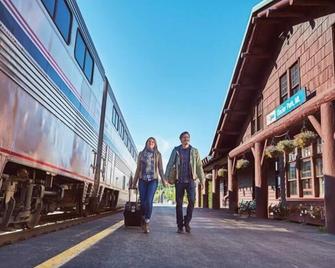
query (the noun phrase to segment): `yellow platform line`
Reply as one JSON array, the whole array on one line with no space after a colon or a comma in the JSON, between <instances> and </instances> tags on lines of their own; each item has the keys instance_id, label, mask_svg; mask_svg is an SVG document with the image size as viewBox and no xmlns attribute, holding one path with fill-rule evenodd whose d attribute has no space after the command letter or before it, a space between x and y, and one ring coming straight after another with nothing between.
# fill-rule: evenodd
<instances>
[{"instance_id":1,"label":"yellow platform line","mask_svg":"<svg viewBox=\"0 0 335 268\"><path fill-rule=\"evenodd\" d=\"M111 234L123 225L123 219L115 224L92 236L72 247L51 258L40 264L35 267L36 268L40 268L59 267L77 256L82 252L86 250L107 236Z\"/></svg>"}]
</instances>

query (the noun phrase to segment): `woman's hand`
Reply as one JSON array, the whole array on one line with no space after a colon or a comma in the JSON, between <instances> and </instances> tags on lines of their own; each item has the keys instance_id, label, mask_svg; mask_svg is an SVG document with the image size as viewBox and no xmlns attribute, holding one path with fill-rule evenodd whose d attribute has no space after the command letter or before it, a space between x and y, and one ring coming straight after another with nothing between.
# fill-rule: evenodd
<instances>
[{"instance_id":1,"label":"woman's hand","mask_svg":"<svg viewBox=\"0 0 335 268\"><path fill-rule=\"evenodd\" d=\"M170 186L170 185L166 179L163 179L162 182L163 186L166 187Z\"/></svg>"}]
</instances>

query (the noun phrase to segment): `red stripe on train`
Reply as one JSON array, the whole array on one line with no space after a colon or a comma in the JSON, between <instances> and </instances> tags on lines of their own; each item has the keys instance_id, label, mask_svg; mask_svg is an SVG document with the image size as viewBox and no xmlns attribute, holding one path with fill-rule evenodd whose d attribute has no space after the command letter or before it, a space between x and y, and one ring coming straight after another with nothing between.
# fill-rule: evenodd
<instances>
[{"instance_id":1,"label":"red stripe on train","mask_svg":"<svg viewBox=\"0 0 335 268\"><path fill-rule=\"evenodd\" d=\"M24 159L34 163L36 163L64 172L74 175L81 178L85 180L93 181L91 178L87 177L63 168L57 166L50 163L35 159L29 156L12 151L5 148L0 147L0 152L7 154Z\"/></svg>"}]
</instances>

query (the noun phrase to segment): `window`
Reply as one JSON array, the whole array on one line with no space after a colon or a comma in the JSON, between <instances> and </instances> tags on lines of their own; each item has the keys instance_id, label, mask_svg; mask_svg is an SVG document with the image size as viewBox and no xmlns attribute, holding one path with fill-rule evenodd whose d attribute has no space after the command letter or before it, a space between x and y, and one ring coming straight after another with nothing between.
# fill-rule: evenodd
<instances>
[{"instance_id":1,"label":"window","mask_svg":"<svg viewBox=\"0 0 335 268\"><path fill-rule=\"evenodd\" d=\"M324 196L324 186L323 169L322 159L323 158L319 157L315 159L315 174L318 181L319 191L319 196L322 197Z\"/></svg>"},{"instance_id":2,"label":"window","mask_svg":"<svg viewBox=\"0 0 335 268\"><path fill-rule=\"evenodd\" d=\"M115 108L115 106L113 107L112 122L116 129L117 131L119 127L119 117L118 113Z\"/></svg>"},{"instance_id":3,"label":"window","mask_svg":"<svg viewBox=\"0 0 335 268\"><path fill-rule=\"evenodd\" d=\"M254 108L253 115L251 123L251 134L253 134L262 129L263 129L263 111L262 98L260 98L257 102L255 107Z\"/></svg>"},{"instance_id":4,"label":"window","mask_svg":"<svg viewBox=\"0 0 335 268\"><path fill-rule=\"evenodd\" d=\"M74 54L76 60L84 73L90 84L92 83L93 76L94 62L92 57L85 43L82 35L80 31L78 29L77 32L76 41Z\"/></svg>"},{"instance_id":5,"label":"window","mask_svg":"<svg viewBox=\"0 0 335 268\"><path fill-rule=\"evenodd\" d=\"M84 71L85 75L89 80L90 81L91 81L93 72L93 60L91 55L88 51L87 49L86 51L85 64Z\"/></svg>"},{"instance_id":6,"label":"window","mask_svg":"<svg viewBox=\"0 0 335 268\"><path fill-rule=\"evenodd\" d=\"M307 195L312 195L312 169L311 161L308 157L308 159L303 159L301 162L301 178L303 194L304 196Z\"/></svg>"},{"instance_id":7,"label":"window","mask_svg":"<svg viewBox=\"0 0 335 268\"><path fill-rule=\"evenodd\" d=\"M295 148L292 153L291 151L288 156L290 162L291 161L295 161L297 157L297 149Z\"/></svg>"},{"instance_id":8,"label":"window","mask_svg":"<svg viewBox=\"0 0 335 268\"><path fill-rule=\"evenodd\" d=\"M280 88L280 103L282 103L297 92L300 88L300 73L299 62L297 62L289 68L289 71L284 73L280 78L279 80ZM289 72L289 82L288 79L288 74Z\"/></svg>"},{"instance_id":9,"label":"window","mask_svg":"<svg viewBox=\"0 0 335 268\"><path fill-rule=\"evenodd\" d=\"M288 99L288 91L287 78L287 74L285 73L284 75L280 77L280 103L282 103L286 100Z\"/></svg>"},{"instance_id":10,"label":"window","mask_svg":"<svg viewBox=\"0 0 335 268\"><path fill-rule=\"evenodd\" d=\"M309 147L305 147L301 149L301 157L303 158L310 157L312 154L312 146L307 146Z\"/></svg>"},{"instance_id":11,"label":"window","mask_svg":"<svg viewBox=\"0 0 335 268\"><path fill-rule=\"evenodd\" d=\"M69 44L70 40L71 27L72 23L72 14L65 0L42 0L42 2L58 29L66 43Z\"/></svg>"},{"instance_id":12,"label":"window","mask_svg":"<svg viewBox=\"0 0 335 268\"><path fill-rule=\"evenodd\" d=\"M123 141L124 137L124 126L121 120L120 123L119 133Z\"/></svg>"},{"instance_id":13,"label":"window","mask_svg":"<svg viewBox=\"0 0 335 268\"><path fill-rule=\"evenodd\" d=\"M290 162L288 166L288 180L289 192L289 196L296 195L297 195L297 184L296 167L296 162Z\"/></svg>"},{"instance_id":14,"label":"window","mask_svg":"<svg viewBox=\"0 0 335 268\"><path fill-rule=\"evenodd\" d=\"M50 16L53 17L55 9L55 0L42 0L42 2L47 10Z\"/></svg>"},{"instance_id":15,"label":"window","mask_svg":"<svg viewBox=\"0 0 335 268\"><path fill-rule=\"evenodd\" d=\"M290 69L289 71L290 75L290 86L291 96L295 94L298 90L300 87L300 74L299 65L297 61Z\"/></svg>"},{"instance_id":16,"label":"window","mask_svg":"<svg viewBox=\"0 0 335 268\"><path fill-rule=\"evenodd\" d=\"M86 47L84 42L82 36L79 31L77 33L75 49L75 57L79 65L83 70L84 67L85 55Z\"/></svg>"},{"instance_id":17,"label":"window","mask_svg":"<svg viewBox=\"0 0 335 268\"><path fill-rule=\"evenodd\" d=\"M128 148L128 136L127 132L125 132L124 137L124 141L127 148Z\"/></svg>"},{"instance_id":18,"label":"window","mask_svg":"<svg viewBox=\"0 0 335 268\"><path fill-rule=\"evenodd\" d=\"M317 177L321 177L323 176L323 172L322 168L323 170L322 163L322 158L316 158L315 163L315 169L316 175Z\"/></svg>"}]
</instances>

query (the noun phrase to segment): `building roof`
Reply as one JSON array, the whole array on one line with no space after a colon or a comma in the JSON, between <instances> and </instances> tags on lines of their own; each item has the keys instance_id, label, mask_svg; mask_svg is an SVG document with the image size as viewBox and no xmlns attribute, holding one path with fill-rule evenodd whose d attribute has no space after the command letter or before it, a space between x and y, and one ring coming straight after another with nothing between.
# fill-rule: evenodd
<instances>
[{"instance_id":1,"label":"building roof","mask_svg":"<svg viewBox=\"0 0 335 268\"><path fill-rule=\"evenodd\" d=\"M213 142L208 157L203 161L204 165L208 165L225 155L231 150L238 145L247 123L251 114L251 110L257 99L257 94L262 93L259 89L263 88L267 78L275 63L273 60L279 52L286 35L294 25L326 15L335 12L335 1L325 0L265 0L255 6L252 10L236 62L217 127L215 131Z\"/></svg>"}]
</instances>

